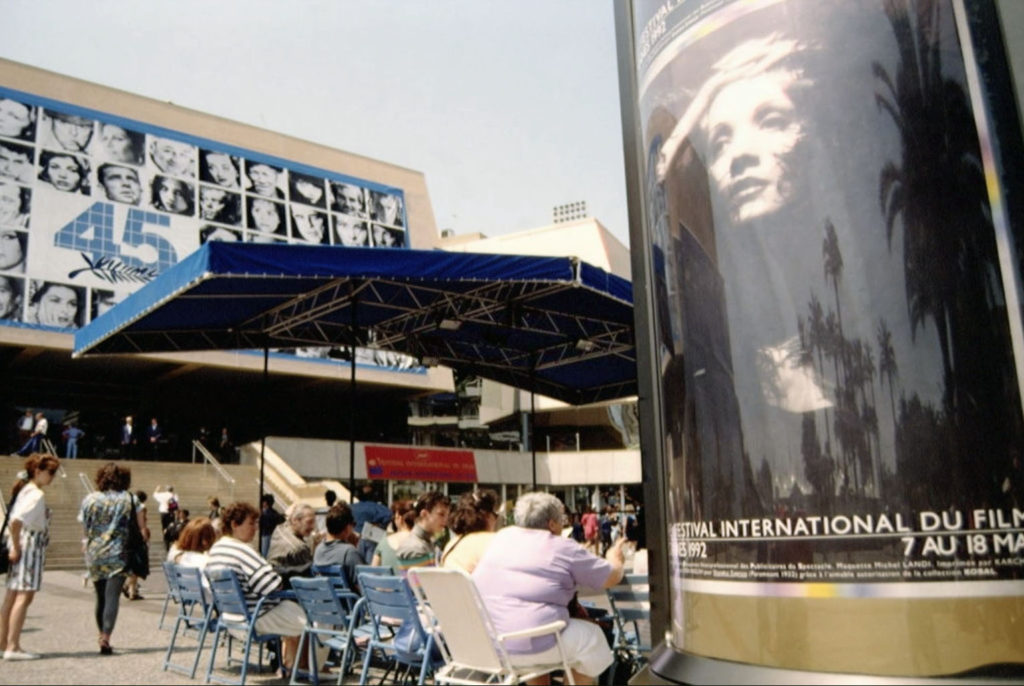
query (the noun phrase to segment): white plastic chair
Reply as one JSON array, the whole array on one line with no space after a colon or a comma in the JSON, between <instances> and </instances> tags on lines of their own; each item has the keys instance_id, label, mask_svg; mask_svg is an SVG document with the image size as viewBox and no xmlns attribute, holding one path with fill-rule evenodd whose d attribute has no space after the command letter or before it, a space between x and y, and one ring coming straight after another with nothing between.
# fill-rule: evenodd
<instances>
[{"instance_id":1,"label":"white plastic chair","mask_svg":"<svg viewBox=\"0 0 1024 686\"><path fill-rule=\"evenodd\" d=\"M415 568L408 571L408 578L423 612L434 621L426 623L426 629L435 633L435 640L440 647L445 664L435 672L434 678L438 683L459 684L516 684L555 671L564 670L566 683L574 684L561 641L560 633L567 625L561 620L526 630L497 635L489 614L472 579L460 569ZM554 635L562 661L552 664L521 666L514 666L504 645L507 640L534 637Z\"/></svg>"}]
</instances>

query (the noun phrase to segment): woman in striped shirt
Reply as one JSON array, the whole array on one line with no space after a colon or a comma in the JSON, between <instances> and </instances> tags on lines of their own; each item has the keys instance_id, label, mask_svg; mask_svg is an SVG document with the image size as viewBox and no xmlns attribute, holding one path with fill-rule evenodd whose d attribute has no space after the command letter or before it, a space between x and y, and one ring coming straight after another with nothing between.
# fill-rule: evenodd
<instances>
[{"instance_id":1,"label":"woman in striped shirt","mask_svg":"<svg viewBox=\"0 0 1024 686\"><path fill-rule=\"evenodd\" d=\"M10 565L6 585L7 589L0 612L0 645L5 660L36 659L39 655L22 650L20 643L21 632L28 608L40 586L49 534L50 509L46 507L42 488L50 484L60 464L56 457L36 453L30 456L25 463L25 473L15 484L12 495L13 504L9 512L9 555Z\"/></svg>"},{"instance_id":2,"label":"woman in striped shirt","mask_svg":"<svg viewBox=\"0 0 1024 686\"><path fill-rule=\"evenodd\" d=\"M210 550L206 569L229 568L235 572L243 589L249 609L254 610L260 599L265 597L255 627L258 633L279 635L282 639L281 667L289 674L297 651L299 638L306 624L306 616L301 607L294 601L274 598L271 594L283 588L282 578L256 550L251 544L258 531L259 511L250 503L236 502L221 510L222 537L216 541Z\"/></svg>"}]
</instances>

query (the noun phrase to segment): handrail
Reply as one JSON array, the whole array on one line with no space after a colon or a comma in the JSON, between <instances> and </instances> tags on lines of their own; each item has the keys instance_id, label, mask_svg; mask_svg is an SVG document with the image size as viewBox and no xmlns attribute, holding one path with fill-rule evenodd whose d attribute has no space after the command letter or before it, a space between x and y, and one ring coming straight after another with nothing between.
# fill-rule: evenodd
<instances>
[{"instance_id":1,"label":"handrail","mask_svg":"<svg viewBox=\"0 0 1024 686\"><path fill-rule=\"evenodd\" d=\"M197 451L202 455L206 464L213 466L218 475L228 483L231 496L234 497L236 480L225 470L223 466L213 455L206 446L202 444L199 440L192 440L193 454L193 464L195 461L195 456Z\"/></svg>"},{"instance_id":2,"label":"handrail","mask_svg":"<svg viewBox=\"0 0 1024 686\"><path fill-rule=\"evenodd\" d=\"M85 489L86 493L92 493L97 490L93 484L90 478L83 472L79 472L78 476L81 483Z\"/></svg>"}]
</instances>

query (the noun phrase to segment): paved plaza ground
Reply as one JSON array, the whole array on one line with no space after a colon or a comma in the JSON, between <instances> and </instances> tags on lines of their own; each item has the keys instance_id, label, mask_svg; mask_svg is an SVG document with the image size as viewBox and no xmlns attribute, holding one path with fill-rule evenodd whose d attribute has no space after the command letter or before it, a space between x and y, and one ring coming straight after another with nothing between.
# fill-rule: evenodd
<instances>
[{"instance_id":1,"label":"paved plaza ground","mask_svg":"<svg viewBox=\"0 0 1024 686\"><path fill-rule=\"evenodd\" d=\"M82 572L48 571L44 573L43 586L30 607L22 637L22 649L44 655L42 659L30 661L0 661L0 684L202 684L209 652L204 652L196 680L192 681L185 675L163 670L162 663L176 610L172 603L164 631L158 628L166 584L159 568L142 584L143 600L131 601L123 599L112 641L115 652L113 656L101 656L98 651L92 584L84 587ZM250 671L246 684L283 684L288 682L268 672L262 674ZM192 647L196 643L190 636L179 642L179 646ZM358 673L345 679L346 684L358 684ZM601 595L586 598L607 607ZM223 665L223 651L218 651L218 665ZM335 683L334 676L323 682Z\"/></svg>"},{"instance_id":2,"label":"paved plaza ground","mask_svg":"<svg viewBox=\"0 0 1024 686\"><path fill-rule=\"evenodd\" d=\"M43 588L30 606L22 639L23 649L44 655L42 659L31 661L0 661L0 684L203 684L208 648L204 653L197 679L192 681L186 676L161 669L176 609L169 610L165 630L157 629L166 586L161 572L157 571L142 584L145 600L131 601L123 599L112 641L116 654L102 657L98 651L92 586L84 587L81 572L47 571L44 575ZM287 682L269 673L260 674L251 671L246 684L282 684ZM190 647L196 644L190 636L179 644ZM218 664L223 664L223 651L218 652ZM358 679L350 676L345 683L357 683Z\"/></svg>"}]
</instances>

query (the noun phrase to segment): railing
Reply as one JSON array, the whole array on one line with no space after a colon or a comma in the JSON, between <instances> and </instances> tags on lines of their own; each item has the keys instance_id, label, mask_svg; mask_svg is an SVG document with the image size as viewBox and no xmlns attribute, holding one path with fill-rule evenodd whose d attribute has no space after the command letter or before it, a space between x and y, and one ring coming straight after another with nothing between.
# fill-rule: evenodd
<instances>
[{"instance_id":1,"label":"railing","mask_svg":"<svg viewBox=\"0 0 1024 686\"><path fill-rule=\"evenodd\" d=\"M83 472L79 472L78 476L81 483L85 490L86 494L94 492L97 490L89 477Z\"/></svg>"},{"instance_id":2,"label":"railing","mask_svg":"<svg viewBox=\"0 0 1024 686\"><path fill-rule=\"evenodd\" d=\"M192 446L193 450L192 455L192 462L196 463L196 456L197 452L204 458L204 467L208 465L213 467L219 476L228 484L230 495L233 498L235 494L235 488L236 480L225 470L223 466L203 444L197 440L192 440Z\"/></svg>"}]
</instances>

